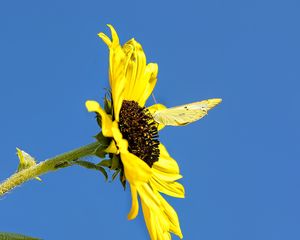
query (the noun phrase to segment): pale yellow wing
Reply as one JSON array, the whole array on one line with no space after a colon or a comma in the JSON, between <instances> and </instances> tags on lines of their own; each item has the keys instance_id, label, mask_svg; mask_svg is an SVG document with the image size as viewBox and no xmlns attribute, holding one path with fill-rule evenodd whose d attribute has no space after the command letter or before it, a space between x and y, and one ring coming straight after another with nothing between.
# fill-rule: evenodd
<instances>
[{"instance_id":1,"label":"pale yellow wing","mask_svg":"<svg viewBox=\"0 0 300 240\"><path fill-rule=\"evenodd\" d=\"M176 126L182 126L196 121L204 117L208 112L210 110L220 103L223 99L216 98L214 99L210 99L192 103L170 108L160 110L156 111L153 115L154 120L160 124Z\"/></svg>"}]
</instances>

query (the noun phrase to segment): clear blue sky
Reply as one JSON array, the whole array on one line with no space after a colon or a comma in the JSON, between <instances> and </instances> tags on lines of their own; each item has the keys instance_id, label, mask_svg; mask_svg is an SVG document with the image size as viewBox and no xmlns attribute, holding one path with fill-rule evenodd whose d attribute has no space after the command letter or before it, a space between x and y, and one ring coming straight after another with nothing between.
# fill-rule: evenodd
<instances>
[{"instance_id":1,"label":"clear blue sky","mask_svg":"<svg viewBox=\"0 0 300 240\"><path fill-rule=\"evenodd\" d=\"M108 50L96 34L101 31L108 33L107 23L114 24L123 43L133 36L141 42L149 60L159 64L159 79L154 93L158 101L168 106L172 106L213 97L223 97L223 103L215 109L203 120L182 128L168 128L161 132L161 139L180 165L186 192L185 200L168 198L179 214L184 237L189 240L296 240L300 239L300 157L300 120L299 103L300 75L300 2L295 0L279 1L274 0L234 1L106 1L95 0L85 1L68 0L62 1L55 0L49 1L28 0L24 1L0 1L0 82L1 135L0 180L8 177L18 166L15 147L19 147L41 160L91 142L98 129L93 115L86 111L84 103L87 99L102 100L107 81ZM120 183L106 183L99 173L75 167L42 176L43 182L31 181L18 188L0 200L0 231L11 231L40 237L47 240L68 239L129 239L136 240L149 239L141 213L135 221L127 221L126 216L130 207L130 193L122 190Z\"/></svg>"}]
</instances>

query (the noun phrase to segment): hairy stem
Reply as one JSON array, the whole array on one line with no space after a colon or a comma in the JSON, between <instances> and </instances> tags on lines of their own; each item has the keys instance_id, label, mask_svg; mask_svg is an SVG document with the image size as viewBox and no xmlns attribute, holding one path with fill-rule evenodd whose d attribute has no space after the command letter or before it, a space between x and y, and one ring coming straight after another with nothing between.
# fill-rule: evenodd
<instances>
[{"instance_id":1,"label":"hairy stem","mask_svg":"<svg viewBox=\"0 0 300 240\"><path fill-rule=\"evenodd\" d=\"M18 186L29 180L49 172L54 171L62 167L68 166L68 164L75 160L79 159L79 158L94 154L99 146L101 146L101 143L95 142L62 154L46 160L36 165L29 168L23 170L14 174L0 184L0 196L4 195L17 186Z\"/></svg>"}]
</instances>

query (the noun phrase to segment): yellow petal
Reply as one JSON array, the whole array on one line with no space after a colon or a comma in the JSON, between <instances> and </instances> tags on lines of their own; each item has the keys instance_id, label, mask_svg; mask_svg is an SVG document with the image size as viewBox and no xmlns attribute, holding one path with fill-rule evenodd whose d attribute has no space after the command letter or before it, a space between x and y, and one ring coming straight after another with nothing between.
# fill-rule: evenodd
<instances>
[{"instance_id":1,"label":"yellow petal","mask_svg":"<svg viewBox=\"0 0 300 240\"><path fill-rule=\"evenodd\" d=\"M156 83L158 69L157 64L151 63L146 66L146 57L144 52L140 43L132 39L126 42L122 48L124 53L128 56L128 61L126 67L126 83L124 93L124 99L128 100L132 100L138 102L140 106L144 106L147 99L151 93Z\"/></svg>"},{"instance_id":2,"label":"yellow petal","mask_svg":"<svg viewBox=\"0 0 300 240\"><path fill-rule=\"evenodd\" d=\"M127 66L127 61L126 57L120 47L119 49L110 51L110 74L109 76L112 95L114 106L114 112L116 121L119 121L119 112L121 108L124 97L124 93L126 81L125 74Z\"/></svg>"},{"instance_id":3,"label":"yellow petal","mask_svg":"<svg viewBox=\"0 0 300 240\"><path fill-rule=\"evenodd\" d=\"M124 166L124 170L126 179L131 183L129 184L135 185L139 184L142 182L148 182L152 174L151 169L146 163L139 158L133 154L129 152L121 152L121 160Z\"/></svg>"},{"instance_id":4,"label":"yellow petal","mask_svg":"<svg viewBox=\"0 0 300 240\"><path fill-rule=\"evenodd\" d=\"M167 240L171 239L170 232L172 232L182 238L182 235L178 218L177 213L157 191L150 187L146 183L141 185L137 188L141 199L141 203L145 221L149 233L151 238L151 240L155 239L160 240Z\"/></svg>"},{"instance_id":5,"label":"yellow petal","mask_svg":"<svg viewBox=\"0 0 300 240\"><path fill-rule=\"evenodd\" d=\"M146 67L145 72L143 77L143 81L148 83L145 85L145 89L143 90L143 94L139 97L139 101L138 101L141 106L144 106L147 100L151 94L156 84L157 80L158 69L158 65L155 63L149 63Z\"/></svg>"},{"instance_id":6,"label":"yellow petal","mask_svg":"<svg viewBox=\"0 0 300 240\"><path fill-rule=\"evenodd\" d=\"M165 232L164 234L164 238L162 239L167 240L171 240L172 238L171 239L171 234L169 232Z\"/></svg>"},{"instance_id":7,"label":"yellow petal","mask_svg":"<svg viewBox=\"0 0 300 240\"><path fill-rule=\"evenodd\" d=\"M164 158L160 157L158 161L154 163L152 167L161 172L163 172L173 174L179 174L179 169L178 165L175 160L174 160L171 158Z\"/></svg>"},{"instance_id":8,"label":"yellow petal","mask_svg":"<svg viewBox=\"0 0 300 240\"><path fill-rule=\"evenodd\" d=\"M150 209L147 206L142 199L141 202L144 218L149 234L151 238L151 240L157 240L157 234L156 227L155 229L156 223L154 222L154 218L151 215Z\"/></svg>"},{"instance_id":9,"label":"yellow petal","mask_svg":"<svg viewBox=\"0 0 300 240\"><path fill-rule=\"evenodd\" d=\"M160 202L156 195L155 194L153 190L148 183L144 183L138 186L138 192L140 196L140 197L151 210L151 211L159 213L160 211Z\"/></svg>"},{"instance_id":10,"label":"yellow petal","mask_svg":"<svg viewBox=\"0 0 300 240\"><path fill-rule=\"evenodd\" d=\"M179 219L177 214L175 210L173 208L162 196L158 195L158 197L160 200L164 209L164 211L168 218L171 224L170 227L170 231L177 235L178 236L182 239L183 237L180 227Z\"/></svg>"},{"instance_id":11,"label":"yellow petal","mask_svg":"<svg viewBox=\"0 0 300 240\"><path fill-rule=\"evenodd\" d=\"M119 154L119 151L116 145L114 140L113 139L110 143L110 144L105 150L106 154L107 153Z\"/></svg>"},{"instance_id":12,"label":"yellow petal","mask_svg":"<svg viewBox=\"0 0 300 240\"><path fill-rule=\"evenodd\" d=\"M126 45L122 48L124 49L128 49L132 50L130 52L131 55L129 59L128 57L128 62L125 75L126 81L124 97L124 99L129 100L136 100L135 97L136 96L135 93L132 97L132 93L135 89L135 85L137 70L138 64L137 66L136 60L132 60L135 59L136 59L136 52L134 52L135 48L131 45Z\"/></svg>"},{"instance_id":13,"label":"yellow petal","mask_svg":"<svg viewBox=\"0 0 300 240\"><path fill-rule=\"evenodd\" d=\"M162 180L171 182L174 181L178 180L182 178L182 175L176 173L164 172L153 167L152 170L153 174L158 178Z\"/></svg>"},{"instance_id":14,"label":"yellow petal","mask_svg":"<svg viewBox=\"0 0 300 240\"><path fill-rule=\"evenodd\" d=\"M152 187L160 192L170 196L180 198L184 198L184 189L183 185L177 182L167 182L157 178L158 177L152 177L151 182L150 182Z\"/></svg>"},{"instance_id":15,"label":"yellow petal","mask_svg":"<svg viewBox=\"0 0 300 240\"><path fill-rule=\"evenodd\" d=\"M160 203L161 206L158 212L155 210L141 198L142 208L147 228L151 238L151 240L155 239L160 240L166 240L170 239L170 236L169 231L173 228L174 228L168 217L165 213L165 210L162 204Z\"/></svg>"},{"instance_id":16,"label":"yellow petal","mask_svg":"<svg viewBox=\"0 0 300 240\"><path fill-rule=\"evenodd\" d=\"M165 158L169 157L170 157L170 156L166 148L163 144L160 144L159 146L160 152L162 157L167 157Z\"/></svg>"},{"instance_id":17,"label":"yellow petal","mask_svg":"<svg viewBox=\"0 0 300 240\"><path fill-rule=\"evenodd\" d=\"M170 222L168 220L167 216L164 214L163 209L159 209L159 211L154 211L154 209L147 204L144 200L141 200L142 208L147 228L151 238L151 240L155 239L156 240L166 240L170 238L165 238L166 236L168 237L168 234L164 234L169 231L170 226Z\"/></svg>"},{"instance_id":18,"label":"yellow petal","mask_svg":"<svg viewBox=\"0 0 300 240\"><path fill-rule=\"evenodd\" d=\"M132 219L136 218L137 214L138 214L139 208L137 193L136 187L132 185L130 185L131 191L132 204L131 209L128 215L128 220L132 220Z\"/></svg>"},{"instance_id":19,"label":"yellow petal","mask_svg":"<svg viewBox=\"0 0 300 240\"><path fill-rule=\"evenodd\" d=\"M89 100L87 101L86 102L86 108L87 108L89 112L96 112L101 115L102 121L102 131L104 136L107 137L111 137L113 136L112 131L112 122L111 117L107 114L106 113L100 106L98 102Z\"/></svg>"},{"instance_id":20,"label":"yellow petal","mask_svg":"<svg viewBox=\"0 0 300 240\"><path fill-rule=\"evenodd\" d=\"M172 158L171 158L163 144L161 144L159 145L160 153L159 159L158 161L154 163L152 167L162 172L173 174L179 174L179 167L176 161Z\"/></svg>"}]
</instances>

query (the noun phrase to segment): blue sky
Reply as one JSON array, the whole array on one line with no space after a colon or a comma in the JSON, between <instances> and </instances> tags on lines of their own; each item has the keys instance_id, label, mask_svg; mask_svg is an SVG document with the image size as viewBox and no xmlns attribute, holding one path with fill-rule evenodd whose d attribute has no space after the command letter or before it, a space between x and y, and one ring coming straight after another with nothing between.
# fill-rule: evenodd
<instances>
[{"instance_id":1,"label":"blue sky","mask_svg":"<svg viewBox=\"0 0 300 240\"><path fill-rule=\"evenodd\" d=\"M199 122L183 127L164 129L159 136L180 166L186 191L186 199L166 198L177 209L185 239L226 240L265 240L300 239L300 179L299 175L300 135L299 91L300 87L300 60L299 1L257 1L157 1L69 1L44 1L30 0L26 1L1 1L0 6L0 66L1 149L0 166L0 179L6 179L17 167L16 146L34 155L40 161L71 149L90 143L98 129L93 115L87 112L84 105L86 99L102 100L107 85L108 51L96 34L101 31L109 32L105 24L110 23L115 26L123 43L132 37L141 42L149 60L159 64L159 79L154 93L158 101L168 106L173 106L208 98L221 97L224 101L206 117ZM122 190L120 183L106 183L99 173L75 167L42 176L43 182L31 181L16 189L0 200L0 231L11 231L49 239L149 239L141 213L135 221L127 221L126 216L130 207L130 193Z\"/></svg>"}]
</instances>

